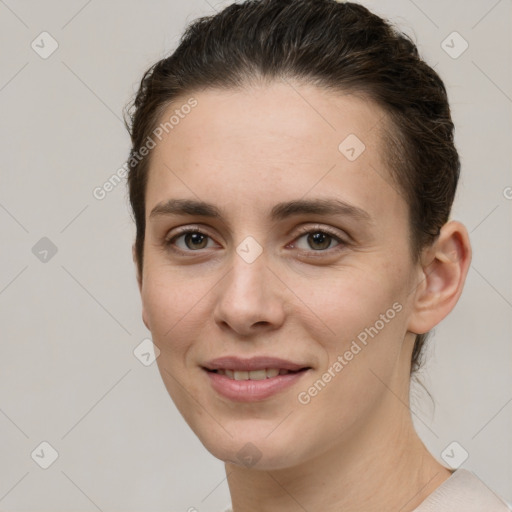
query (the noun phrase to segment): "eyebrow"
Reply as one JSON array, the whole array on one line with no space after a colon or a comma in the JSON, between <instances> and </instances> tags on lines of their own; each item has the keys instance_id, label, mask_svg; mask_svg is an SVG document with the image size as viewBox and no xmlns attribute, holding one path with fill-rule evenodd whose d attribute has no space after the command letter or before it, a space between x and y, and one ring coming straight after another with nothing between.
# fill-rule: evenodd
<instances>
[{"instance_id":1,"label":"eyebrow","mask_svg":"<svg viewBox=\"0 0 512 512\"><path fill-rule=\"evenodd\" d=\"M279 203L272 208L270 214L270 218L275 221L302 214L339 215L353 218L357 220L369 223L374 223L371 217L365 210L335 198L320 198L308 200L302 199ZM207 202L189 199L171 199L158 204L151 211L149 219L160 216L182 215L199 216L220 219L224 218L221 211L217 206Z\"/></svg>"}]
</instances>

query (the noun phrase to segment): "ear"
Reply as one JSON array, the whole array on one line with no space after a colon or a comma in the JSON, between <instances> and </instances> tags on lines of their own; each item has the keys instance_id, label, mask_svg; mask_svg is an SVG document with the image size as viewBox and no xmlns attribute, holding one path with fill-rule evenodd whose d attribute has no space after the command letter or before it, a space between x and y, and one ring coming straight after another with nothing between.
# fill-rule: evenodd
<instances>
[{"instance_id":1,"label":"ear","mask_svg":"<svg viewBox=\"0 0 512 512\"><path fill-rule=\"evenodd\" d=\"M138 266L138 260L136 251L135 242L132 246L132 258L135 265L136 273L136 277L140 294L142 299L142 277L139 271ZM144 305L144 301L142 301L142 319L144 324L148 330L150 330L146 316Z\"/></svg>"},{"instance_id":2,"label":"ear","mask_svg":"<svg viewBox=\"0 0 512 512\"><path fill-rule=\"evenodd\" d=\"M462 223L455 221L450 221L443 226L435 243L424 250L421 260L420 278L416 288L408 327L409 331L418 334L426 333L438 324L451 312L461 295L471 260L471 247L467 231Z\"/></svg>"}]
</instances>

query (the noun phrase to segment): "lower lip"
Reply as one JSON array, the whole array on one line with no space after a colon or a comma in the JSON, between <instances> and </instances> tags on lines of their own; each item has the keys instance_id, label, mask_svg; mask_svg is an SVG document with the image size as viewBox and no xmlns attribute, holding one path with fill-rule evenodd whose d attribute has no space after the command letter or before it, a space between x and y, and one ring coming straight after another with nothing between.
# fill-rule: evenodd
<instances>
[{"instance_id":1,"label":"lower lip","mask_svg":"<svg viewBox=\"0 0 512 512\"><path fill-rule=\"evenodd\" d=\"M233 380L224 375L215 372L204 370L208 377L214 390L225 397L233 401L242 402L251 402L260 401L270 397L298 382L309 370L304 370L294 373L290 373L260 380Z\"/></svg>"}]
</instances>

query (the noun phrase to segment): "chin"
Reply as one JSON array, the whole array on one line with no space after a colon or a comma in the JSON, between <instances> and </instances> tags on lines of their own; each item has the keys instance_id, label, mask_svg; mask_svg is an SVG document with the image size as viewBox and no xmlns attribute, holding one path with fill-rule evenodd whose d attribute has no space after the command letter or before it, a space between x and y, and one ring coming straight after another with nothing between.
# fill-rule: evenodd
<instances>
[{"instance_id":1,"label":"chin","mask_svg":"<svg viewBox=\"0 0 512 512\"><path fill-rule=\"evenodd\" d=\"M304 449L304 438L300 436L300 440L294 441L292 436L283 430L280 435L274 435L268 436L269 429L251 435L244 434L230 437L223 430L222 439L218 437L212 438L211 431L203 438L199 437L200 441L213 456L224 462L249 469L262 470L274 470L292 467L300 463L303 453L297 450L298 444Z\"/></svg>"}]
</instances>

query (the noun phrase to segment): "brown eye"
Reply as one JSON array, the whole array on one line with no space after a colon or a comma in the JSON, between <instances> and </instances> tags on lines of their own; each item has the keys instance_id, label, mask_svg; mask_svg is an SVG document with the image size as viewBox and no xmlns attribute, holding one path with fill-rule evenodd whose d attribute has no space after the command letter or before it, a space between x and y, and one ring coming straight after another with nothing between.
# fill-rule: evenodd
<instances>
[{"instance_id":1,"label":"brown eye","mask_svg":"<svg viewBox=\"0 0 512 512\"><path fill-rule=\"evenodd\" d=\"M184 240L186 247L193 250L196 249L202 249L206 247L207 243L208 237L202 233L188 233L184 235Z\"/></svg>"},{"instance_id":2,"label":"brown eye","mask_svg":"<svg viewBox=\"0 0 512 512\"><path fill-rule=\"evenodd\" d=\"M208 243L213 241L208 235L196 229L187 229L189 230L184 230L179 234L166 241L166 245L174 249L174 245L179 250L183 252L190 252L212 247L212 244L208 245Z\"/></svg>"},{"instance_id":3,"label":"brown eye","mask_svg":"<svg viewBox=\"0 0 512 512\"><path fill-rule=\"evenodd\" d=\"M325 233L321 232L316 232L318 233L309 234L307 238L308 243L311 248L315 250L321 250L329 248L332 240L331 236Z\"/></svg>"},{"instance_id":4,"label":"brown eye","mask_svg":"<svg viewBox=\"0 0 512 512\"><path fill-rule=\"evenodd\" d=\"M303 250L324 251L331 248L333 248L343 242L339 238L326 232L318 230L307 232L298 238L295 244L299 249Z\"/></svg>"}]
</instances>

